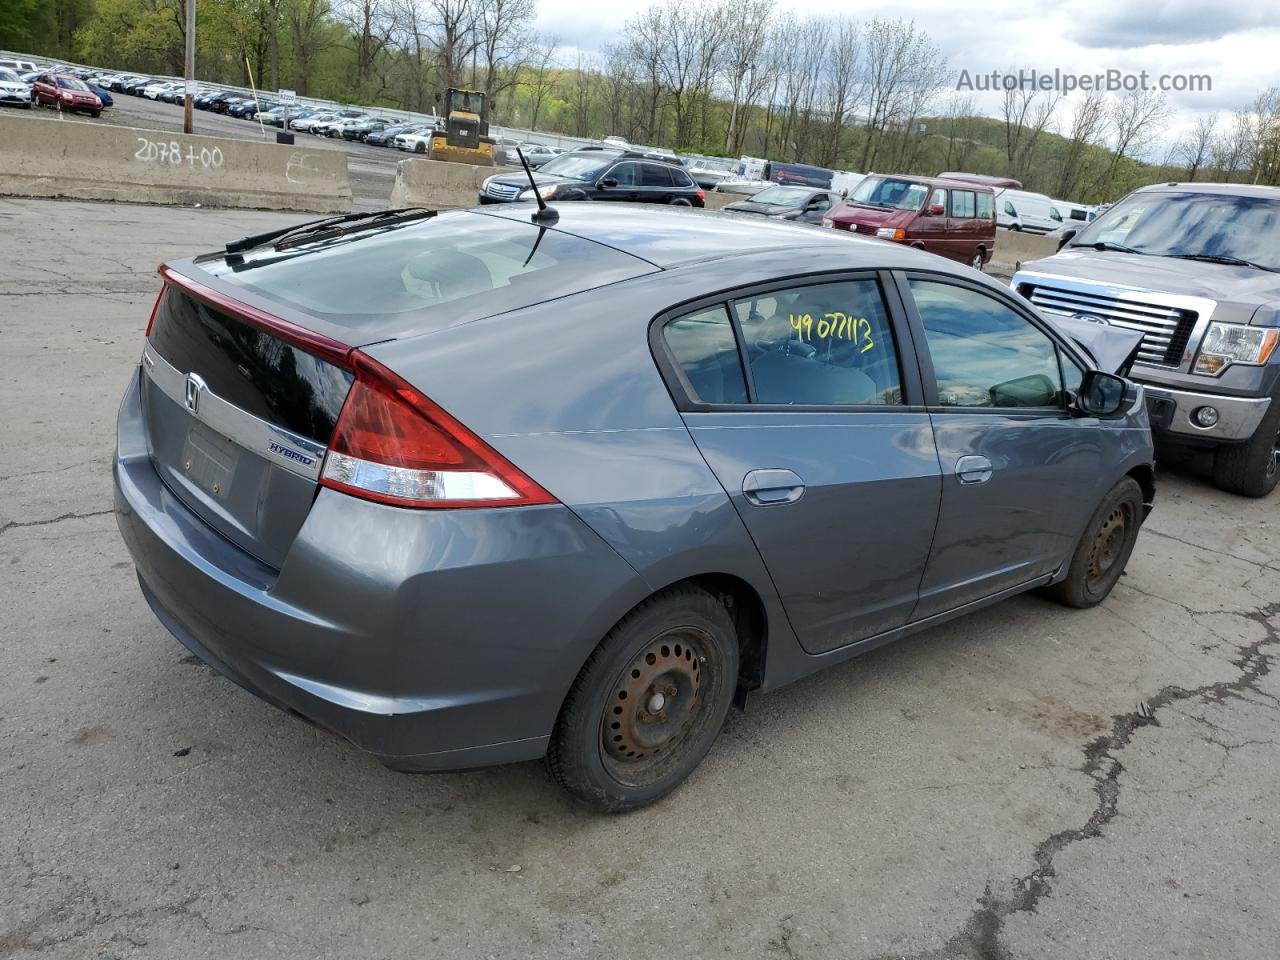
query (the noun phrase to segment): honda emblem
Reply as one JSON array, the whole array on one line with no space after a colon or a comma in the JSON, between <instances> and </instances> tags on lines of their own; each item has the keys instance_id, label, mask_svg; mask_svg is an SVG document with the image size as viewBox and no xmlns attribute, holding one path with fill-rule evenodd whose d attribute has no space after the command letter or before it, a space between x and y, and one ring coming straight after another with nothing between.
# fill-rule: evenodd
<instances>
[{"instance_id":1,"label":"honda emblem","mask_svg":"<svg viewBox=\"0 0 1280 960\"><path fill-rule=\"evenodd\" d=\"M201 396L208 386L201 377L193 372L187 375L185 391L185 404L190 413L197 415Z\"/></svg>"}]
</instances>

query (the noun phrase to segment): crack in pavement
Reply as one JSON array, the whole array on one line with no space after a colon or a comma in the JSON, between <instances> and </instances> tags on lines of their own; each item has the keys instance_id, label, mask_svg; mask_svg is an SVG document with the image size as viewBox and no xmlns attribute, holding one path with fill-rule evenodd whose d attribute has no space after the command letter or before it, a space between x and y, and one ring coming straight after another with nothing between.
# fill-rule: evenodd
<instances>
[{"instance_id":1,"label":"crack in pavement","mask_svg":"<svg viewBox=\"0 0 1280 960\"><path fill-rule=\"evenodd\" d=\"M68 520L84 519L108 515L114 513L113 509L81 513L69 512L52 518L30 521L19 521L7 520L0 524L0 535L14 528L24 528L49 525Z\"/></svg>"},{"instance_id":2,"label":"crack in pavement","mask_svg":"<svg viewBox=\"0 0 1280 960\"><path fill-rule=\"evenodd\" d=\"M1012 960L1013 955L1001 939L1004 921L1013 914L1035 913L1041 900L1052 893L1052 882L1056 877L1055 856L1074 843L1102 837L1104 828L1118 815L1120 796L1119 777L1125 768L1116 755L1128 746L1136 732L1144 726L1160 726L1155 712L1192 699L1223 705L1230 699L1250 701L1244 694L1260 694L1259 681L1270 673L1273 658L1265 648L1280 642L1280 630L1268 621L1280 614L1280 601L1251 612L1238 614L1261 625L1266 634L1255 642L1237 647L1238 655L1230 662L1240 673L1233 679L1188 689L1175 685L1166 686L1146 701L1146 715L1136 710L1112 716L1112 730L1089 741L1083 749L1084 763L1077 769L1093 780L1097 803L1083 826L1059 831L1042 840L1033 851L1034 871L1010 881L1005 891L995 891L989 883L962 928L939 948L910 955L886 954L877 960Z\"/></svg>"}]
</instances>

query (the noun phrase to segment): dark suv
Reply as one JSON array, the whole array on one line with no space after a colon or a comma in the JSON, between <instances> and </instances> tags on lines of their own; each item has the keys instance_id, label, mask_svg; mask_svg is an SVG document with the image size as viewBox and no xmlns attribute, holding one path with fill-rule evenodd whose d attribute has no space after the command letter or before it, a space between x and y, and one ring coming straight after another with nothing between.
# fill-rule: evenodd
<instances>
[{"instance_id":1,"label":"dark suv","mask_svg":"<svg viewBox=\"0 0 1280 960\"><path fill-rule=\"evenodd\" d=\"M532 174L543 200L605 200L703 207L705 194L676 158L639 151L602 147L586 147L550 159ZM485 180L480 189L479 200L481 205L534 200L534 192L524 171L516 173L499 174Z\"/></svg>"}]
</instances>

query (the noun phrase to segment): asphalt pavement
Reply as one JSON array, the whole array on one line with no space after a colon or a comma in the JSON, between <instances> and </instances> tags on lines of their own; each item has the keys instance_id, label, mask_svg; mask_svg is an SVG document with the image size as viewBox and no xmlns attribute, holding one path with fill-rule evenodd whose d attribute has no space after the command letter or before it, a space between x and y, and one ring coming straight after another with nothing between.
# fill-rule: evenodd
<instances>
[{"instance_id":1,"label":"asphalt pavement","mask_svg":"<svg viewBox=\"0 0 1280 960\"><path fill-rule=\"evenodd\" d=\"M597 817L574 806L535 762L471 773L413 777L388 772L344 742L262 704L189 656L147 610L110 510L115 408L139 355L159 263L306 216L0 198L0 713L0 958L510 958L687 957L957 960L1274 960L1280 950L1280 755L1276 734L1280 713L1280 500L1246 501L1214 490L1196 463L1160 469L1157 507L1112 598L1082 613L1027 595L891 646L765 697L732 718L709 758L684 787L655 807L624 817Z\"/></svg>"}]
</instances>

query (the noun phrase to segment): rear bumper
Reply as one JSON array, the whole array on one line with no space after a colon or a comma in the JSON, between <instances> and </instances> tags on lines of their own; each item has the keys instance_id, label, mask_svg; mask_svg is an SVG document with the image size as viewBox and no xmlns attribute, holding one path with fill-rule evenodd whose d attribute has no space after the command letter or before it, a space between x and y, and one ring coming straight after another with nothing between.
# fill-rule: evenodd
<instances>
[{"instance_id":1,"label":"rear bumper","mask_svg":"<svg viewBox=\"0 0 1280 960\"><path fill-rule=\"evenodd\" d=\"M1170 389L1143 383L1147 405L1153 432L1171 437L1220 442L1238 442L1248 440L1253 434L1269 408L1272 399L1268 396L1248 398ZM1191 417L1195 411L1207 405L1218 411L1218 419L1214 426L1206 428L1196 424Z\"/></svg>"},{"instance_id":2,"label":"rear bumper","mask_svg":"<svg viewBox=\"0 0 1280 960\"><path fill-rule=\"evenodd\" d=\"M391 767L406 770L456 769L541 757L565 694L586 657L619 615L644 596L644 588L636 573L573 514L562 506L481 510L408 510L368 503L323 488L278 573L224 539L170 493L150 461L136 375L121 404L114 471L116 515L146 598L164 626L192 652L256 695L341 735Z\"/></svg>"}]
</instances>

